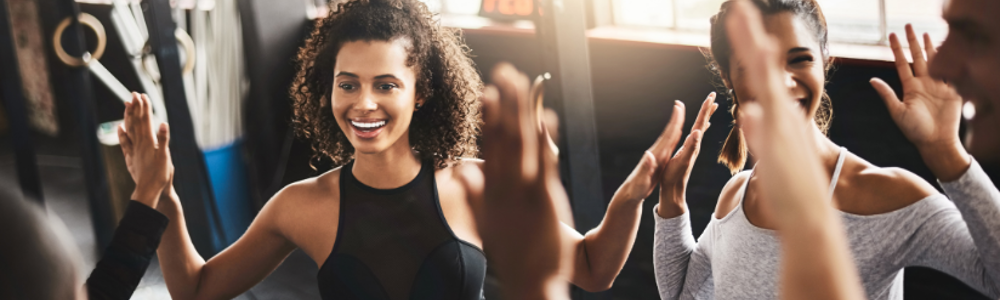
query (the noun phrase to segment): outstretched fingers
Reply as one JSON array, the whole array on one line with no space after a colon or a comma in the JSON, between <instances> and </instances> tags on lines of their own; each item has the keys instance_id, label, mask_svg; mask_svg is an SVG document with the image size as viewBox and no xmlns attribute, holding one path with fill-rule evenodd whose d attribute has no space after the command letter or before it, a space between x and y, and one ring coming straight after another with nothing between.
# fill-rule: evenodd
<instances>
[{"instance_id":1,"label":"outstretched fingers","mask_svg":"<svg viewBox=\"0 0 1000 300\"><path fill-rule=\"evenodd\" d=\"M661 134L650 149L649 151L662 161L664 161L669 158L680 139L682 127L683 127L685 116L685 105L680 101L675 100L670 120Z\"/></svg>"},{"instance_id":2,"label":"outstretched fingers","mask_svg":"<svg viewBox=\"0 0 1000 300\"><path fill-rule=\"evenodd\" d=\"M122 150L126 158L130 157L132 154L133 145L126 132L125 124L120 124L118 127L118 131L119 143Z\"/></svg>"},{"instance_id":3,"label":"outstretched fingers","mask_svg":"<svg viewBox=\"0 0 1000 300\"><path fill-rule=\"evenodd\" d=\"M936 54L937 51L931 38L929 34L930 33L924 33L923 35L925 51L926 51L927 61L930 62Z\"/></svg>"},{"instance_id":4,"label":"outstretched fingers","mask_svg":"<svg viewBox=\"0 0 1000 300\"><path fill-rule=\"evenodd\" d=\"M707 96L705 101L702 104L701 108L693 126L692 130L700 130L705 131L710 125L709 121L711 116L715 111L718 107L718 105L715 101L716 97L716 93L712 92Z\"/></svg>"},{"instance_id":5,"label":"outstretched fingers","mask_svg":"<svg viewBox=\"0 0 1000 300\"><path fill-rule=\"evenodd\" d=\"M484 162L484 173L496 173L501 170L504 161L510 161L507 156L511 155L510 151L503 151L503 145L505 141L501 141L504 137L501 135L502 131L500 127L501 107L500 109L499 91L496 86L490 84L485 88L481 97L484 123L482 128L483 134L483 140L482 142ZM491 176L487 174L486 177L495 177L496 175Z\"/></svg>"},{"instance_id":6,"label":"outstretched fingers","mask_svg":"<svg viewBox=\"0 0 1000 300\"><path fill-rule=\"evenodd\" d=\"M141 114L141 121L146 131L142 132L148 137L147 141L151 142L154 146L159 144L157 141L157 137L156 133L158 130L154 131L153 117L151 101L146 94L140 94L143 105L143 108Z\"/></svg>"},{"instance_id":7,"label":"outstretched fingers","mask_svg":"<svg viewBox=\"0 0 1000 300\"><path fill-rule=\"evenodd\" d=\"M884 101L887 107L891 114L895 114L899 111L904 108L904 104L899 99L896 95L894 90L885 82L879 78L871 78L870 83Z\"/></svg>"},{"instance_id":8,"label":"outstretched fingers","mask_svg":"<svg viewBox=\"0 0 1000 300\"><path fill-rule=\"evenodd\" d=\"M700 146L703 136L703 131L699 129L693 129L686 139L682 147L675 157L674 160L680 159L680 161L684 162L688 173L690 171L690 166L694 164L695 159L700 151Z\"/></svg>"},{"instance_id":9,"label":"outstretched fingers","mask_svg":"<svg viewBox=\"0 0 1000 300\"><path fill-rule=\"evenodd\" d=\"M521 177L528 181L533 181L538 174L538 157L534 155L538 148L538 141L534 136L538 134L535 118L536 114L528 96L529 85L527 77L519 72L511 64L501 63L494 70L492 79L499 92L500 112L499 120L501 124L499 134L504 137L500 139L505 142L506 146L517 150L510 153L509 161L515 161L519 162Z\"/></svg>"},{"instance_id":10,"label":"outstretched fingers","mask_svg":"<svg viewBox=\"0 0 1000 300\"><path fill-rule=\"evenodd\" d=\"M158 146L157 150L164 154L169 154L169 141L170 137L169 126L165 123L161 123L158 129L157 134Z\"/></svg>"},{"instance_id":11,"label":"outstretched fingers","mask_svg":"<svg viewBox=\"0 0 1000 300\"><path fill-rule=\"evenodd\" d=\"M897 37L895 33L891 33L889 37L890 45L894 55L895 60L895 64L899 76L902 81L906 82L914 77L913 73L903 51L902 46Z\"/></svg>"},{"instance_id":12,"label":"outstretched fingers","mask_svg":"<svg viewBox=\"0 0 1000 300\"><path fill-rule=\"evenodd\" d=\"M776 38L768 33L763 24L763 18L759 10L749 1L735 1L731 7L730 14L726 21L726 28L730 34L728 35L732 48L742 50L734 52L734 58L733 62L741 66L745 70L746 90L757 101L766 107L775 107L779 104L788 103L783 100L792 98L788 89L783 83L781 72L785 66L781 59Z\"/></svg>"},{"instance_id":13,"label":"outstretched fingers","mask_svg":"<svg viewBox=\"0 0 1000 300\"><path fill-rule=\"evenodd\" d=\"M924 58L923 50L911 24L906 24L905 29L913 62L913 68L915 76L921 77L929 75L926 61Z\"/></svg>"}]
</instances>

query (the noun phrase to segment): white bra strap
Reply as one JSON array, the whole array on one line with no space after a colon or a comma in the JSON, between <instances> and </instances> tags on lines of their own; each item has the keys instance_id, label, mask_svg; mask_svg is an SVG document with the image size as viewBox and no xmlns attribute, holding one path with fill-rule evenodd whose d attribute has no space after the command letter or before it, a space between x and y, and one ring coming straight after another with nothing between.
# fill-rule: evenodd
<instances>
[{"instance_id":1,"label":"white bra strap","mask_svg":"<svg viewBox=\"0 0 1000 300\"><path fill-rule=\"evenodd\" d=\"M838 181L839 176L841 172L842 167L846 157L847 152L845 148L841 146L839 155L834 172L832 176L831 182L829 188L829 193L831 198L834 194L834 190Z\"/></svg>"},{"instance_id":2,"label":"white bra strap","mask_svg":"<svg viewBox=\"0 0 1000 300\"><path fill-rule=\"evenodd\" d=\"M741 188L739 205L742 205L743 201L744 201L750 178L752 178L755 173L756 172L752 170L750 174L743 184Z\"/></svg>"}]
</instances>

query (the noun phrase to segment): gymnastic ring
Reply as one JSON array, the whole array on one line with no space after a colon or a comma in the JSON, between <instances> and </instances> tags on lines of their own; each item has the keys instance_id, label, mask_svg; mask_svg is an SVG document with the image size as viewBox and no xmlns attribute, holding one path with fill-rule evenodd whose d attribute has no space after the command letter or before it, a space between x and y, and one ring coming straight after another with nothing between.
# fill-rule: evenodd
<instances>
[{"instance_id":1,"label":"gymnastic ring","mask_svg":"<svg viewBox=\"0 0 1000 300\"><path fill-rule=\"evenodd\" d=\"M66 28L70 25L71 21L70 17L67 17L60 22L56 28L53 38L53 46L57 56L64 64L73 67L81 67L86 66L92 61L99 60L102 56L106 48L107 38L105 30L103 26L97 18L90 14L86 13L81 13L78 17L79 23L92 29L97 36L98 44L93 54L84 53L83 58L75 57L68 54L63 47L61 38Z\"/></svg>"},{"instance_id":2,"label":"gymnastic ring","mask_svg":"<svg viewBox=\"0 0 1000 300\"><path fill-rule=\"evenodd\" d=\"M177 28L175 32L175 37L178 42L183 48L185 52L185 62L182 70L182 74L188 74L192 72L194 68L195 64L196 56L195 48L193 40L183 29Z\"/></svg>"}]
</instances>

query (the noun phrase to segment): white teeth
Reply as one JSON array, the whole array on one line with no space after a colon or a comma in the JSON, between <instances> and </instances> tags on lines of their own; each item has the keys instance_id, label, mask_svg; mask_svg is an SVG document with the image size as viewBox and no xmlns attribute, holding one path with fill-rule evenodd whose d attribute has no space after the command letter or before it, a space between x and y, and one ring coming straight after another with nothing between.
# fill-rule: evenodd
<instances>
[{"instance_id":1,"label":"white teeth","mask_svg":"<svg viewBox=\"0 0 1000 300\"><path fill-rule=\"evenodd\" d=\"M386 123L386 121L370 122L369 123L361 122L351 121L351 124L359 128L366 128L364 129L371 128L376 128L384 126Z\"/></svg>"}]
</instances>

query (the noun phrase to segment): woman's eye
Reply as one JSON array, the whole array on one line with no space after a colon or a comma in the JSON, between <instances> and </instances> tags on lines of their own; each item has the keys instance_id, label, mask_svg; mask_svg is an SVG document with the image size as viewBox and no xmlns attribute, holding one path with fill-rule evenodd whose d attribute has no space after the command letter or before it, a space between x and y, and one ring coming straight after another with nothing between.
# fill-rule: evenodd
<instances>
[{"instance_id":1,"label":"woman's eye","mask_svg":"<svg viewBox=\"0 0 1000 300\"><path fill-rule=\"evenodd\" d=\"M797 57L793 59L788 63L791 64L796 64L802 62L811 62L813 61L813 57L811 56L800 56L802 57Z\"/></svg>"},{"instance_id":2,"label":"woman's eye","mask_svg":"<svg viewBox=\"0 0 1000 300\"><path fill-rule=\"evenodd\" d=\"M382 84L378 86L379 89L384 90L390 90L398 87L397 86L396 84L389 83L385 83L387 84Z\"/></svg>"},{"instance_id":3,"label":"woman's eye","mask_svg":"<svg viewBox=\"0 0 1000 300\"><path fill-rule=\"evenodd\" d=\"M346 90L353 90L354 88L353 84L343 83L339 85L340 88Z\"/></svg>"}]
</instances>

